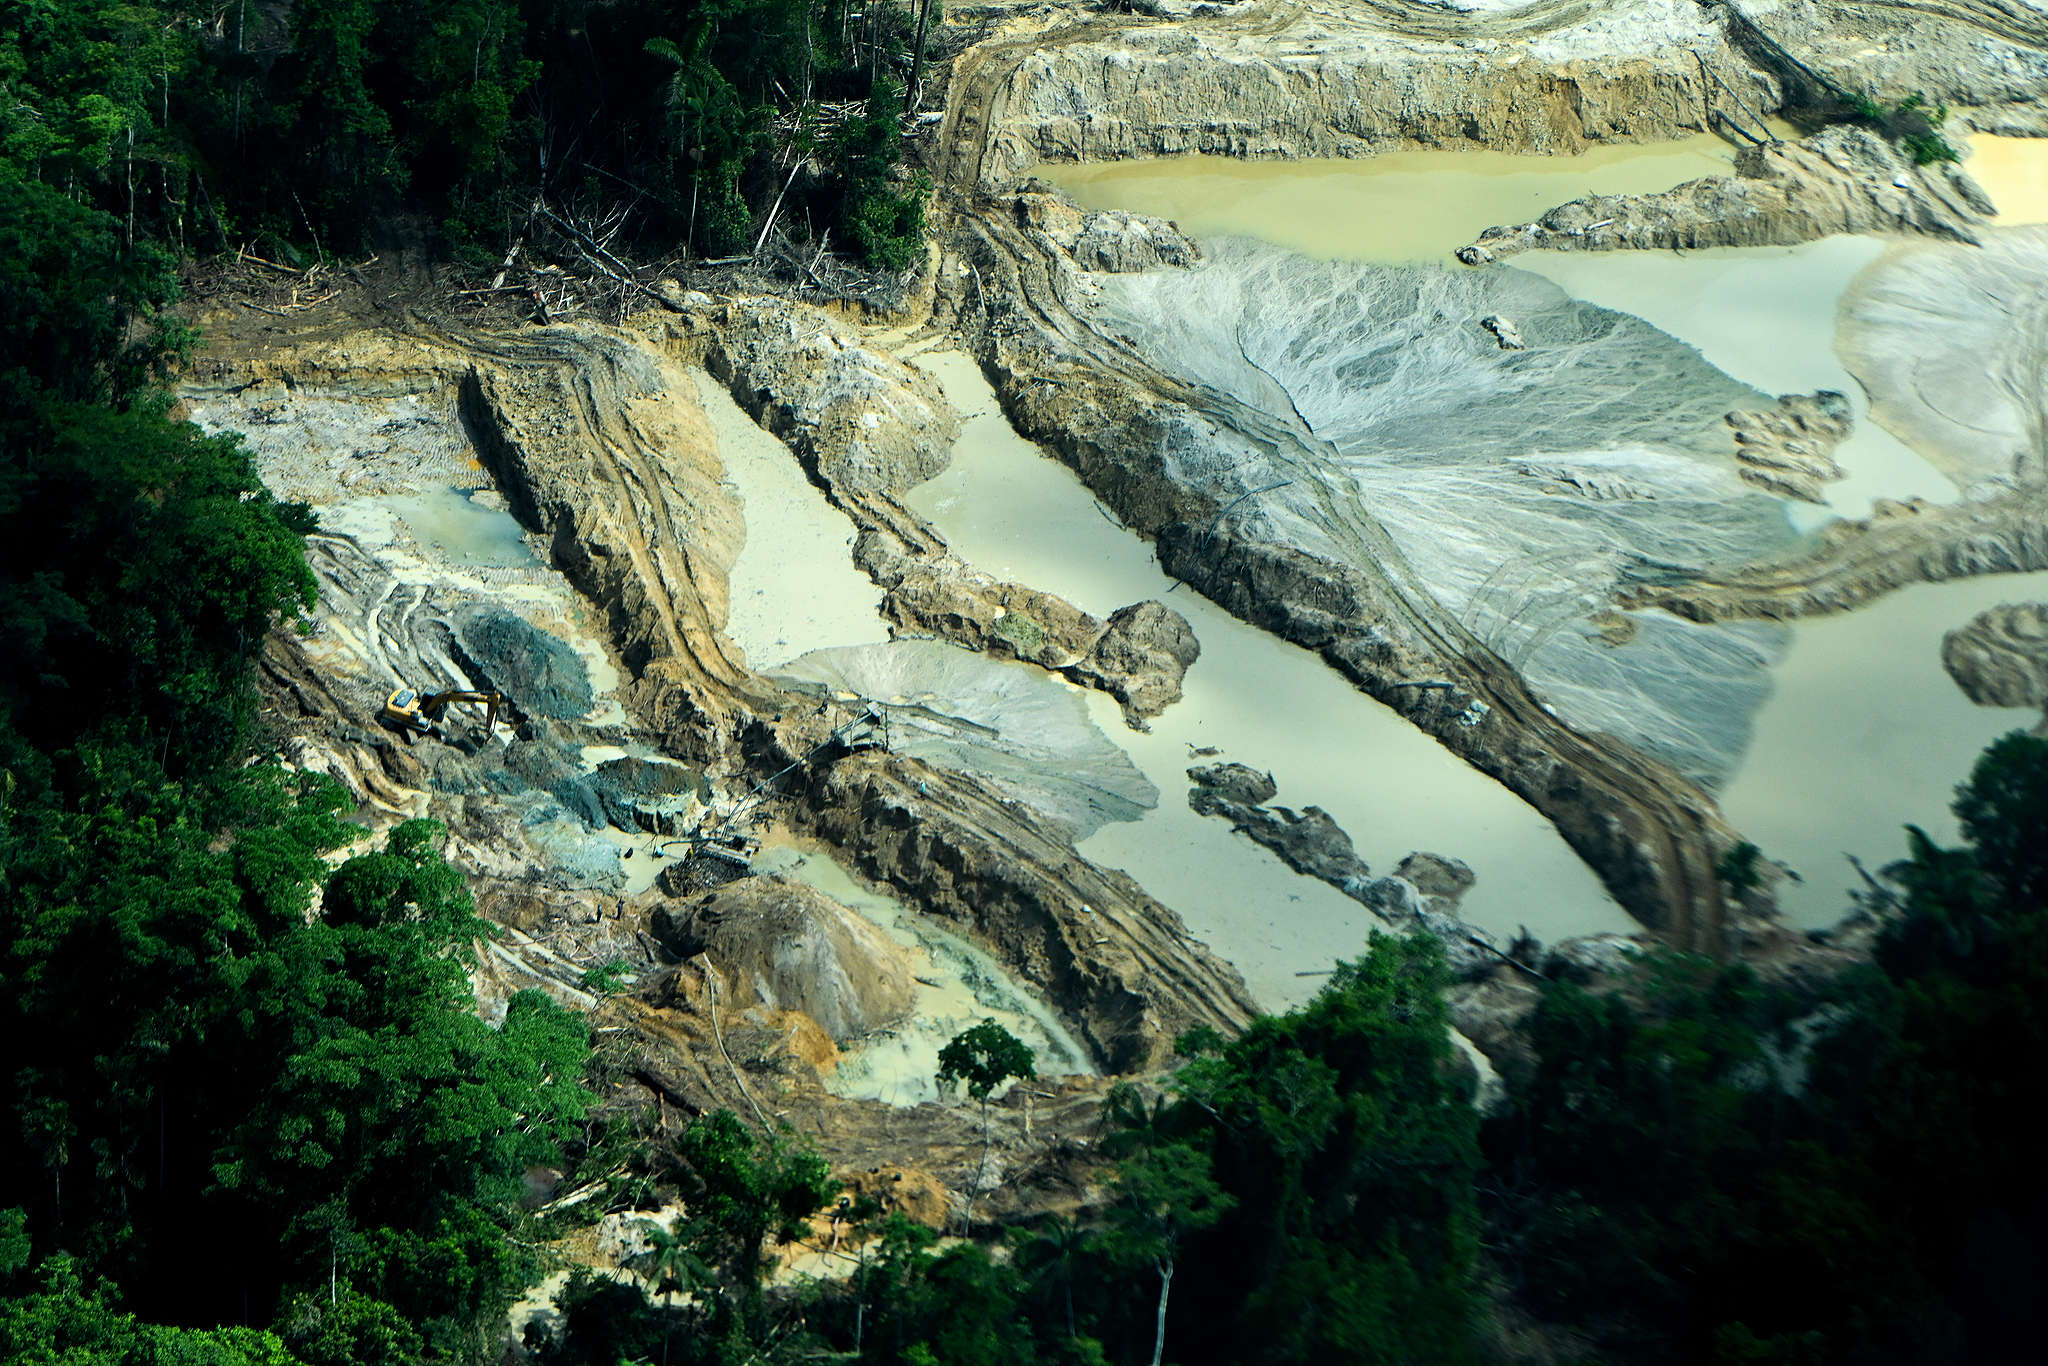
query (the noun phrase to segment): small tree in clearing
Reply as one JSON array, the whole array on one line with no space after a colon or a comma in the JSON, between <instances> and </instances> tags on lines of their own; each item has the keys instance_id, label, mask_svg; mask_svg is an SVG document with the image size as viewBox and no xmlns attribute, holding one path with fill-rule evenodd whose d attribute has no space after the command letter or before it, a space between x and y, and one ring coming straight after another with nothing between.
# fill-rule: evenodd
<instances>
[{"instance_id":1,"label":"small tree in clearing","mask_svg":"<svg viewBox=\"0 0 2048 1366\"><path fill-rule=\"evenodd\" d=\"M1032 1049L988 1017L957 1036L941 1050L936 1080L941 1088L949 1091L960 1085L980 1103L984 1145L974 1184L969 1194L964 1217L965 1229L971 1232L973 1206L979 1195L991 1146L989 1102L994 1090L1011 1079L1035 1080L1035 1056Z\"/></svg>"}]
</instances>

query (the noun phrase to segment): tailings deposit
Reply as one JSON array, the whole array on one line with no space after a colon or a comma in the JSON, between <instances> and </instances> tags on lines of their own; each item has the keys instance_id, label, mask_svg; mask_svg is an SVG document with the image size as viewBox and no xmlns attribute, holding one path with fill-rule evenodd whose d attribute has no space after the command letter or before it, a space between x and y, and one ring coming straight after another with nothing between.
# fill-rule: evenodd
<instances>
[{"instance_id":1,"label":"tailings deposit","mask_svg":"<svg viewBox=\"0 0 2048 1366\"><path fill-rule=\"evenodd\" d=\"M1687 766L1654 717L1632 741L1669 756L1721 798L1731 823L1801 877L1782 892L1788 914L1802 925L1832 921L1859 880L1844 855L1878 866L1902 854L1906 820L1953 839L1946 803L1983 743L2031 717L1972 705L1941 671L1940 638L1984 606L2041 597L2039 575L1923 586L1888 594L1846 616L1803 620L1792 626L1737 624L1737 644L1700 655L1707 635L1684 625L1671 657L1732 680L1721 696L1730 751ZM1729 170L1728 148L1710 138L1646 148L1609 147L1578 158L1529 158L1479 152L1406 152L1352 162L1238 162L1211 156L1045 169L1086 208L1122 208L1171 218L1232 270L1241 257L1274 280L1281 272L1232 242L1248 238L1320 260L1373 263L1415 272L1416 290L1463 269L1444 262L1483 223L1519 222L1586 193L1642 192ZM1819 506L1775 500L1787 543L1843 517L1866 517L1882 499L1953 503L1963 491L1923 454L1871 419L1869 397L1836 353L1837 311L1851 284L1885 258L1889 243L1876 237L1836 237L1797 246L1696 251L1528 253L1492 270L1537 274L1574 299L1641 320L1704 359L1697 382L1770 397L1828 389L1845 395L1855 427L1835 453L1845 472ZM1419 837L1476 864L1496 849L1517 901L1553 935L1572 923L1570 903L1588 908L1575 933L1605 928L1609 908L1479 832ZM2048 142L1978 137L1970 167L2001 207L2000 226L2048 218ZM1117 329L1148 356L1190 349L1165 307L1148 306L1147 276L1110 285ZM1277 372L1276 415L1325 427L1296 376ZM935 500L931 515L955 539L973 535L971 520ZM1390 826L1360 814L1351 829L1364 845ZM1269 290L1244 306L1255 332L1272 306ZM1494 929L1498 916L1475 891L1471 918ZM1338 803L1311 778L1299 800ZM1233 314L1210 312L1204 325L1228 333ZM1319 724L1368 704L1311 712ZM1610 729L1617 716L1577 718ZM1384 402L1401 401L1397 380Z\"/></svg>"}]
</instances>

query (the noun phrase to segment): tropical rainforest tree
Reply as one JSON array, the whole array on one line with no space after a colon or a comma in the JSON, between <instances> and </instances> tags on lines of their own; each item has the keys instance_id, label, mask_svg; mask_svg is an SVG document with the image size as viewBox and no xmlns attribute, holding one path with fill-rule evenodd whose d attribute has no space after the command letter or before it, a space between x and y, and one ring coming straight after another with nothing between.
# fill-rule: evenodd
<instances>
[{"instance_id":1,"label":"tropical rainforest tree","mask_svg":"<svg viewBox=\"0 0 2048 1366\"><path fill-rule=\"evenodd\" d=\"M1494 1242L1525 1303L1550 1318L1591 1328L1610 1355L1649 1361L1975 1362L2024 1355L2043 1327L2038 1297L2018 1292L2007 1271L2048 1257L2048 1191L2029 1137L2040 1090L2008 1065L2048 1043L2048 1024L2036 1004L2048 990L2048 905L2043 904L2043 813L2048 811L2048 741L2014 733L1984 752L1954 802L1966 845L1949 849L1909 829L1909 858L1891 869L1905 895L1870 911L1881 918L1874 962L1813 993L1766 987L1746 969L1669 956L1653 959L1627 993L1551 984L1531 1030L1539 1067L1489 1131Z\"/></svg>"},{"instance_id":2,"label":"tropical rainforest tree","mask_svg":"<svg viewBox=\"0 0 2048 1366\"><path fill-rule=\"evenodd\" d=\"M971 1231L973 1207L982 1189L992 1143L989 1108L993 1092L1009 1081L1035 1078L1035 1055L1029 1047L989 1017L950 1040L940 1051L936 1081L943 1090L961 1087L980 1104L983 1146L976 1177L967 1199L962 1222Z\"/></svg>"}]
</instances>

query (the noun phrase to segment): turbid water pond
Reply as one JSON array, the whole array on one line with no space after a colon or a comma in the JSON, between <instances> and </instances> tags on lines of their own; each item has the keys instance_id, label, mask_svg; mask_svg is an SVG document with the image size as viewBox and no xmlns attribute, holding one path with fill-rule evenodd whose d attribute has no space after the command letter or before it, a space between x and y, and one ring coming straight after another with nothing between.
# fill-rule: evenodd
<instances>
[{"instance_id":1,"label":"turbid water pond","mask_svg":"<svg viewBox=\"0 0 2048 1366\"><path fill-rule=\"evenodd\" d=\"M1247 839L1188 809L1185 771L1191 764L1232 760L1274 774L1283 805L1323 807L1352 835L1361 856L1380 874L1418 848L1464 858L1479 876L1465 903L1466 918L1508 936L1524 925L1545 940L1633 926L1541 815L1357 690L1312 654L1247 625L1164 575L1145 541L1112 525L1073 472L1013 432L979 369L958 352L919 356L967 419L948 470L907 497L970 563L1055 592L1100 616L1131 602L1158 597L1188 617L1203 650L1184 682L1185 696L1141 734L1124 729L1116 705L1100 694L1089 695L1095 717L1161 790L1160 805L1137 821L1106 824L1080 847L1095 861L1124 869L1184 917L1193 932L1238 967L1261 1002L1278 1006L1311 994L1321 979L1301 976L1359 952L1378 921L1366 908L1322 883L1296 876Z\"/></svg>"},{"instance_id":2,"label":"turbid water pond","mask_svg":"<svg viewBox=\"0 0 2048 1366\"><path fill-rule=\"evenodd\" d=\"M1980 133L1968 139L1971 154L1965 168L1989 194L1999 210L1998 217L2002 224L2048 223L2048 139L2006 137Z\"/></svg>"},{"instance_id":3,"label":"turbid water pond","mask_svg":"<svg viewBox=\"0 0 2048 1366\"><path fill-rule=\"evenodd\" d=\"M1703 134L1675 142L1648 146L1601 146L1569 159L1482 151L1399 151L1361 160L1250 161L1205 155L1122 162L1047 165L1038 170L1086 209L1120 208L1168 219L1197 237L1249 235L1311 256L1387 263L1440 261L1491 225L1530 220L1558 204L1590 194L1648 193L1732 170L1734 150L1719 137Z\"/></svg>"},{"instance_id":4,"label":"turbid water pond","mask_svg":"<svg viewBox=\"0 0 2048 1366\"><path fill-rule=\"evenodd\" d=\"M1980 707L1970 703L1941 666L1941 636L1998 603L2048 600L2048 574L1991 576L1901 589L1862 611L1799 622L1775 675L1773 696L1759 714L1748 760L1719 795L1729 820L1802 877L1779 893L1789 920L1806 927L1829 923L1843 913L1846 889L1862 885L1846 856L1853 854L1873 871L1906 854L1903 826L1916 823L1938 841L1955 842L1958 831L1948 803L1981 749L2000 735L2038 721L2039 712Z\"/></svg>"},{"instance_id":5,"label":"turbid water pond","mask_svg":"<svg viewBox=\"0 0 2048 1366\"><path fill-rule=\"evenodd\" d=\"M813 649L886 641L889 633L876 608L882 593L849 559L854 527L809 480L786 444L748 419L721 385L700 370L693 374L701 401L716 433L721 461L745 503L745 542L729 577L730 611L725 633L744 650L751 666L763 671Z\"/></svg>"},{"instance_id":6,"label":"turbid water pond","mask_svg":"<svg viewBox=\"0 0 2048 1366\"><path fill-rule=\"evenodd\" d=\"M1848 617L1800 623L1753 717L1751 739L1722 793L1732 822L1808 879L1788 892L1788 910L1799 923L1824 923L1842 911L1842 889L1854 881L1845 851L1878 865L1901 852L1900 826L1910 820L1949 838L1948 796L1983 743L2028 718L1975 708L1946 677L1937 658L1940 636L1986 605L2042 595L2040 580L2004 578L1918 588L1891 595ZM1384 262L1440 259L1486 223L1516 221L1591 190L1650 189L1720 169L1684 160L1712 158L1713 149L1682 144L1657 151L1612 148L1593 159L1556 159L1525 181L1516 159L1461 153L1415 153L1358 163L1256 164L1197 158L1064 170L1058 177L1085 205L1165 213L1196 234L1245 234L1321 257ZM1838 304L1855 279L1885 255L1888 243L1874 238L1836 238L1793 247L1686 252L1528 253L1514 262L1589 302L1639 317L1692 346L1725 375L1769 394L1837 390L1850 396L1857 429L1836 453L1848 476L1828 489L1828 508L1786 504L1783 515L1802 531L1838 516L1864 516L1879 497L1954 501L1959 491L1929 460L1868 419L1868 401L1835 353ZM2001 224L2048 218L2048 142L1979 137L1970 167L2002 207ZM1477 861L1484 843L1469 841L1448 850Z\"/></svg>"}]
</instances>

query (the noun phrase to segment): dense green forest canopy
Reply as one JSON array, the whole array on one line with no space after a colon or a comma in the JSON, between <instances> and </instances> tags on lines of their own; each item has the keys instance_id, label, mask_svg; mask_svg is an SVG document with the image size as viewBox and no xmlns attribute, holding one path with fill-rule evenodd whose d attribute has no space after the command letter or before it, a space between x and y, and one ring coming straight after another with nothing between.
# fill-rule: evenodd
<instances>
[{"instance_id":1,"label":"dense green forest canopy","mask_svg":"<svg viewBox=\"0 0 2048 1366\"><path fill-rule=\"evenodd\" d=\"M221 251L249 244L285 255L360 248L395 219L483 261L523 234L541 201L614 222L665 255L721 256L753 247L766 213L805 243L835 228L837 243L891 269L908 264L921 237L923 188L897 173L913 25L907 9L842 0L451 0L428 7L392 0L234 0L198 8L155 0L7 0L0 10L0 152L10 174L43 191L10 246L58 251L91 237L102 270L73 274L40 270L52 257L8 251L8 303L44 322L82 310L79 327L119 322L162 301L171 251ZM77 351L49 351L46 368L71 375ZM70 299L38 297L58 277L79 288Z\"/></svg>"}]
</instances>

